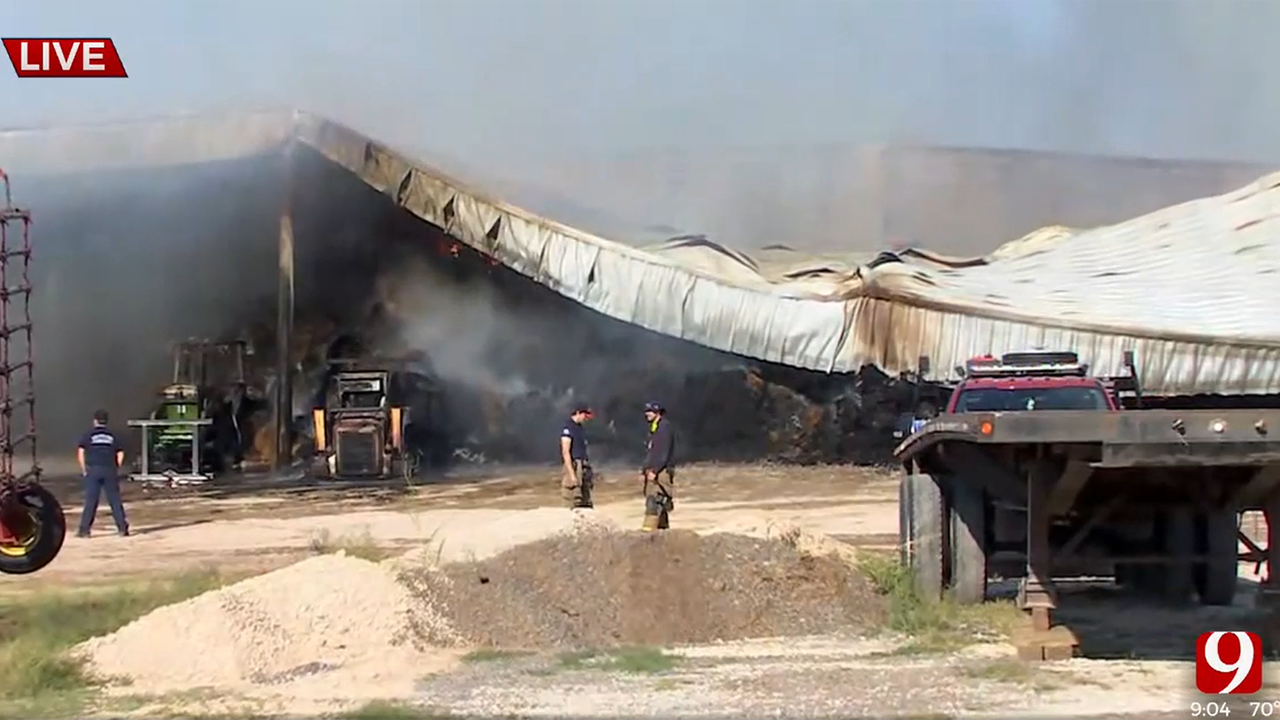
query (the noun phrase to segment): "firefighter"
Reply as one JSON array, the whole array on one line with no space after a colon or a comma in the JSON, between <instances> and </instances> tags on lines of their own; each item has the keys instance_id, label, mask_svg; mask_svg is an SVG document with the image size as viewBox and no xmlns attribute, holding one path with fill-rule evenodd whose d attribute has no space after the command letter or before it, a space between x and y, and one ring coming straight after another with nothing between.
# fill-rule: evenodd
<instances>
[{"instance_id":1,"label":"firefighter","mask_svg":"<svg viewBox=\"0 0 1280 720\"><path fill-rule=\"evenodd\" d=\"M660 403L650 402L645 405L644 415L649 427L648 443L642 474L646 506L642 531L664 530L669 528L669 514L674 510L675 479L674 475L675 457L675 432L666 416L665 408Z\"/></svg>"},{"instance_id":2,"label":"firefighter","mask_svg":"<svg viewBox=\"0 0 1280 720\"><path fill-rule=\"evenodd\" d=\"M562 428L560 442L563 471L561 484L563 497L572 509L593 507L592 492L594 477L589 458L584 423L592 418L592 411L585 405L579 405L574 407L569 419Z\"/></svg>"},{"instance_id":3,"label":"firefighter","mask_svg":"<svg viewBox=\"0 0 1280 720\"><path fill-rule=\"evenodd\" d=\"M93 427L85 432L78 444L77 457L84 484L84 504L76 537L89 538L101 495L105 493L119 536L129 536L129 528L120 493L119 471L124 459L124 451L118 439L107 426L109 418L107 411L98 409L93 415Z\"/></svg>"}]
</instances>

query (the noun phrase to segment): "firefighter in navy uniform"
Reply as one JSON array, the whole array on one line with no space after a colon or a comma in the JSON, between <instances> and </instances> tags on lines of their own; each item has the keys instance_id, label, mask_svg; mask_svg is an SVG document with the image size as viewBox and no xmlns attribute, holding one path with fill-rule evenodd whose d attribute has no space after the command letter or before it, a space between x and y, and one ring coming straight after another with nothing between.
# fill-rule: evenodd
<instances>
[{"instance_id":1,"label":"firefighter in navy uniform","mask_svg":"<svg viewBox=\"0 0 1280 720\"><path fill-rule=\"evenodd\" d=\"M100 496L105 493L119 536L129 536L129 528L120 492L120 470L124 460L123 446L107 425L109 417L106 410L97 410L93 416L93 426L82 437L78 444L77 457L84 484L84 504L76 537L88 538L97 512Z\"/></svg>"},{"instance_id":2,"label":"firefighter in navy uniform","mask_svg":"<svg viewBox=\"0 0 1280 720\"><path fill-rule=\"evenodd\" d=\"M592 412L588 406L578 404L561 430L560 442L562 465L562 495L571 508L593 508L592 493L594 477L589 458L584 423L592 418Z\"/></svg>"},{"instance_id":3,"label":"firefighter in navy uniform","mask_svg":"<svg viewBox=\"0 0 1280 720\"><path fill-rule=\"evenodd\" d=\"M669 528L669 514L674 510L675 479L674 475L675 457L675 432L666 416L666 411L660 403L650 402L645 405L644 416L649 425L649 435L646 454L642 473L646 506L642 531L664 530Z\"/></svg>"}]
</instances>

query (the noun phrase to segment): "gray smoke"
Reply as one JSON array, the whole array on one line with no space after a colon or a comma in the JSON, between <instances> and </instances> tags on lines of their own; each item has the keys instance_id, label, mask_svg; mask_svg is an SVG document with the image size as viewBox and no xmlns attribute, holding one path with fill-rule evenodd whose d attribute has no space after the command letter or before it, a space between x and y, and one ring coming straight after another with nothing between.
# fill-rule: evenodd
<instances>
[{"instance_id":1,"label":"gray smoke","mask_svg":"<svg viewBox=\"0 0 1280 720\"><path fill-rule=\"evenodd\" d=\"M427 160L555 190L558 166L667 154L694 166L720 149L798 148L814 159L793 172L793 196L823 184L825 147L887 142L1014 147L1092 153L1269 161L1280 156L1272 121L1280 107L1279 48L1271 36L1280 24L1280 2L1050 0L797 2L519 0L403 2L256 3L41 0L0 6L6 36L111 36L131 74L127 80L22 80L0 71L0 126L61 125L197 111L294 106L334 117ZM71 439L75 423L98 404L133 413L165 375L164 347L169 341L237 326L257 308L272 323L274 219L271 179L260 165L37 182L19 177L17 196L36 213L39 278L37 332L46 418L58 421L57 443ZM514 391L548 373L522 366L528 346L555 341L568 356L597 354L599 340L577 336L551 311L525 310L486 296L475 284L451 291L424 270L410 283L409 300L430 309L405 337L411 345L430 345L442 370L470 384ZM796 198L760 191L742 208L763 236L785 234ZM627 219L696 233L718 219L698 214L704 198L688 197L683 207ZM344 233L373 242L384 233L356 210L338 221ZM343 195L312 204L357 207L373 194L347 185ZM335 234L330 221L299 228L299 246ZM300 290L300 302L323 301L326 287ZM326 267L343 269L349 257L335 250ZM351 275L369 265L351 261Z\"/></svg>"}]
</instances>

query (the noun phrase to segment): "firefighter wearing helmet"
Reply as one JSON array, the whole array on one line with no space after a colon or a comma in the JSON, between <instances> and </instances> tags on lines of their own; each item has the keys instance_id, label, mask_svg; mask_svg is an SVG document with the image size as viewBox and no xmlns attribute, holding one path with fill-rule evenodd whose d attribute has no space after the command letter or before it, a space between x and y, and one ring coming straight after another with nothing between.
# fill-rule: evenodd
<instances>
[{"instance_id":1,"label":"firefighter wearing helmet","mask_svg":"<svg viewBox=\"0 0 1280 720\"><path fill-rule=\"evenodd\" d=\"M646 455L642 469L643 490L645 497L645 514L641 530L648 531L669 529L669 514L674 510L675 480L674 475L676 438L674 429L667 418L665 409L660 403L650 402L644 406L644 415L648 425L648 439Z\"/></svg>"}]
</instances>

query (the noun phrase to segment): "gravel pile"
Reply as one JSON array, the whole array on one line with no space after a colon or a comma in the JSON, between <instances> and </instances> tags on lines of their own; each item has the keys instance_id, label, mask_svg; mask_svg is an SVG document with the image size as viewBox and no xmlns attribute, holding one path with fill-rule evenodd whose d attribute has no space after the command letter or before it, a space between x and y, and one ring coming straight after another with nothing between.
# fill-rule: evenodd
<instances>
[{"instance_id":1,"label":"gravel pile","mask_svg":"<svg viewBox=\"0 0 1280 720\"><path fill-rule=\"evenodd\" d=\"M341 685L361 686L386 679L386 670L399 664L432 665L434 661L409 642L420 628L429 628L434 635L449 637L449 626L430 608L411 596L393 574L373 563L339 554L320 556L153 611L108 636L91 639L75 649L100 676L128 678L137 692L161 692L209 686L244 688L319 682L325 691Z\"/></svg>"},{"instance_id":2,"label":"gravel pile","mask_svg":"<svg viewBox=\"0 0 1280 720\"><path fill-rule=\"evenodd\" d=\"M406 572L401 576L413 593L448 621L449 637L419 626L419 633L427 642L501 648L596 647L626 644L682 644L762 637L816 634L865 627L884 618L884 603L863 578L835 556L808 554L786 539L753 538L734 534L700 535L682 529L652 534L589 528L522 545L485 560Z\"/></svg>"}]
</instances>

